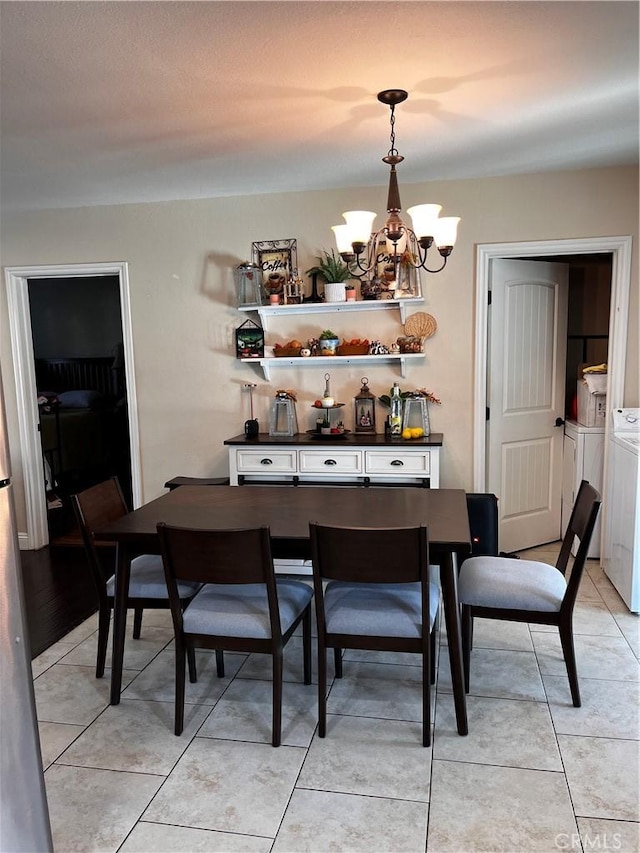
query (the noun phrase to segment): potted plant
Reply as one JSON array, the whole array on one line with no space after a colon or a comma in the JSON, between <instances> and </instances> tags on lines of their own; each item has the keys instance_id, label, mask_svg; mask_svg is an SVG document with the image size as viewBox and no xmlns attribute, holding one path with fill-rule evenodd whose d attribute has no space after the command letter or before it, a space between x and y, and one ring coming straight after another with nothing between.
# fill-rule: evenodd
<instances>
[{"instance_id":1,"label":"potted plant","mask_svg":"<svg viewBox=\"0 0 640 853\"><path fill-rule=\"evenodd\" d=\"M329 356L336 355L336 350L340 341L339 337L329 329L323 331L319 337L319 345L320 355Z\"/></svg>"},{"instance_id":2,"label":"potted plant","mask_svg":"<svg viewBox=\"0 0 640 853\"><path fill-rule=\"evenodd\" d=\"M330 302L340 302L345 301L345 283L353 277L348 265L332 250L329 252L324 250L316 259L318 263L305 272L309 275L316 274L322 276L325 282L325 301Z\"/></svg>"}]
</instances>

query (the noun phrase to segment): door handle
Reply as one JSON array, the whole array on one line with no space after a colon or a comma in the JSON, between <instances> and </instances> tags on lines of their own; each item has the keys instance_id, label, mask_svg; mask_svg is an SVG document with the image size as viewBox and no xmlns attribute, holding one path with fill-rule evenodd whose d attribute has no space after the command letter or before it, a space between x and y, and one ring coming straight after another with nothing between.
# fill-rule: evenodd
<instances>
[{"instance_id":1,"label":"door handle","mask_svg":"<svg viewBox=\"0 0 640 853\"><path fill-rule=\"evenodd\" d=\"M260 462L261 465L269 465L273 464L273 460L269 458L263 458Z\"/></svg>"},{"instance_id":2,"label":"door handle","mask_svg":"<svg viewBox=\"0 0 640 853\"><path fill-rule=\"evenodd\" d=\"M405 463L401 460L395 459L390 462L390 465L393 466L398 467L402 467Z\"/></svg>"},{"instance_id":3,"label":"door handle","mask_svg":"<svg viewBox=\"0 0 640 853\"><path fill-rule=\"evenodd\" d=\"M564 426L565 422L564 418L558 417L557 417L554 425L555 427L559 427Z\"/></svg>"},{"instance_id":4,"label":"door handle","mask_svg":"<svg viewBox=\"0 0 640 853\"><path fill-rule=\"evenodd\" d=\"M326 459L323 464L327 466L334 466L337 464L336 460L332 459Z\"/></svg>"}]
</instances>

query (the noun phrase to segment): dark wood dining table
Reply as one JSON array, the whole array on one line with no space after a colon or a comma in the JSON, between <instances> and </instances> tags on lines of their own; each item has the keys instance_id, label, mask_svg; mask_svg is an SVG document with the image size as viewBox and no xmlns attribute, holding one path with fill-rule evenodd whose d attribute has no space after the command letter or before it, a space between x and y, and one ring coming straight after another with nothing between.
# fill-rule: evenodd
<instances>
[{"instance_id":1,"label":"dark wood dining table","mask_svg":"<svg viewBox=\"0 0 640 853\"><path fill-rule=\"evenodd\" d=\"M309 521L322 524L378 528L427 525L431 563L440 565L441 582L458 733L465 736L468 731L463 673L460 619L457 591L457 555L466 556L471 550L470 534L465 491L452 489L304 487L278 486L183 486L144 505L95 533L97 539L117 542L111 687L111 704L116 705L120 702L131 559L142 553L160 553L156 525L160 522L179 526L209 529L224 529L266 526L270 528L273 558L310 560Z\"/></svg>"}]
</instances>

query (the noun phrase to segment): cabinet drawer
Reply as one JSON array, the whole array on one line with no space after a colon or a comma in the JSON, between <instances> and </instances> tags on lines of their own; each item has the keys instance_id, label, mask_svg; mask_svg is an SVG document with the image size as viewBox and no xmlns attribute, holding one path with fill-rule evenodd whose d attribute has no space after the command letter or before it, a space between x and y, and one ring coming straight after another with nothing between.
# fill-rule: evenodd
<instances>
[{"instance_id":1,"label":"cabinet drawer","mask_svg":"<svg viewBox=\"0 0 640 853\"><path fill-rule=\"evenodd\" d=\"M414 452L408 452L399 447L398 451L365 451L365 473L370 474L408 475L415 476L424 475L428 476L431 472L430 467L430 451L423 450Z\"/></svg>"},{"instance_id":2,"label":"cabinet drawer","mask_svg":"<svg viewBox=\"0 0 640 853\"><path fill-rule=\"evenodd\" d=\"M265 450L237 450L236 455L237 470L241 473L259 473L263 474L286 473L297 473L297 455L295 449L289 450Z\"/></svg>"},{"instance_id":3,"label":"cabinet drawer","mask_svg":"<svg viewBox=\"0 0 640 853\"><path fill-rule=\"evenodd\" d=\"M300 451L300 473L323 474L329 476L333 475L354 474L362 474L362 451L335 451L331 449L321 451Z\"/></svg>"}]
</instances>

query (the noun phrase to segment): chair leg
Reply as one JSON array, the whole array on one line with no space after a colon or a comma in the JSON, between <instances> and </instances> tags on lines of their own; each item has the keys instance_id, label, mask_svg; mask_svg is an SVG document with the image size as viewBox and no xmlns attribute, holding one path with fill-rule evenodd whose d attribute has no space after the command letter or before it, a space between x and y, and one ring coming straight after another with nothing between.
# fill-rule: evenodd
<instances>
[{"instance_id":1,"label":"chair leg","mask_svg":"<svg viewBox=\"0 0 640 853\"><path fill-rule=\"evenodd\" d=\"M303 629L303 658L304 680L305 685L311 684L312 678L312 663L311 658L312 654L311 643L311 605L306 608L302 621Z\"/></svg>"},{"instance_id":2,"label":"chair leg","mask_svg":"<svg viewBox=\"0 0 640 853\"><path fill-rule=\"evenodd\" d=\"M216 660L217 675L219 678L223 678L225 674L224 665L224 650L215 650Z\"/></svg>"},{"instance_id":3,"label":"chair leg","mask_svg":"<svg viewBox=\"0 0 640 853\"><path fill-rule=\"evenodd\" d=\"M190 683L197 683L197 670L196 665L195 650L192 646L188 646L186 651L187 657L188 666L189 678Z\"/></svg>"},{"instance_id":4,"label":"chair leg","mask_svg":"<svg viewBox=\"0 0 640 853\"><path fill-rule=\"evenodd\" d=\"M335 678L343 678L342 655L342 650L338 648L334 648L334 662Z\"/></svg>"},{"instance_id":5,"label":"chair leg","mask_svg":"<svg viewBox=\"0 0 640 853\"><path fill-rule=\"evenodd\" d=\"M108 641L111 612L111 608L107 605L101 605L99 611L98 644L96 666L96 678L102 678L104 674Z\"/></svg>"},{"instance_id":6,"label":"chair leg","mask_svg":"<svg viewBox=\"0 0 640 853\"><path fill-rule=\"evenodd\" d=\"M471 607L463 604L462 609L461 626L462 640L463 662L465 691L469 693L470 677L470 659L473 624L473 619Z\"/></svg>"},{"instance_id":7,"label":"chair leg","mask_svg":"<svg viewBox=\"0 0 640 853\"><path fill-rule=\"evenodd\" d=\"M561 644L569 681L571 694L574 707L581 707L581 699L579 687L574 645L573 640L572 623L560 623L559 629Z\"/></svg>"},{"instance_id":8,"label":"chair leg","mask_svg":"<svg viewBox=\"0 0 640 853\"><path fill-rule=\"evenodd\" d=\"M283 659L283 651L281 647L274 651L272 656L273 662L273 676L272 681L273 693L272 702L273 706L272 711L272 747L279 747L281 742L281 723L282 701L282 681Z\"/></svg>"},{"instance_id":9,"label":"chair leg","mask_svg":"<svg viewBox=\"0 0 640 853\"><path fill-rule=\"evenodd\" d=\"M175 724L174 732L177 737L182 733L184 725L184 706L185 684L185 649L182 643L176 640L175 649L175 663L176 675L175 698Z\"/></svg>"},{"instance_id":10,"label":"chair leg","mask_svg":"<svg viewBox=\"0 0 640 853\"><path fill-rule=\"evenodd\" d=\"M141 635L142 620L143 614L143 608L137 607L134 610L133 639L139 639Z\"/></svg>"},{"instance_id":11,"label":"chair leg","mask_svg":"<svg viewBox=\"0 0 640 853\"><path fill-rule=\"evenodd\" d=\"M423 703L423 747L429 747L431 743L430 701L430 686L431 666L430 662L431 654L431 638L424 646L423 656L422 677L423 695L422 699Z\"/></svg>"},{"instance_id":12,"label":"chair leg","mask_svg":"<svg viewBox=\"0 0 640 853\"><path fill-rule=\"evenodd\" d=\"M327 671L326 648L318 637L318 736L323 739L326 735L327 692Z\"/></svg>"}]
</instances>

